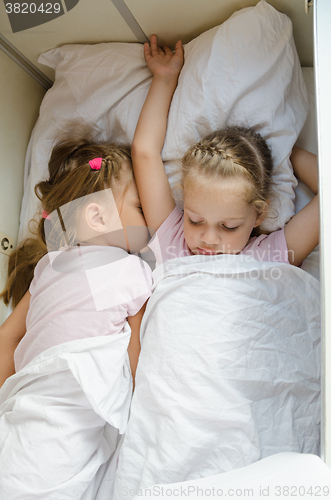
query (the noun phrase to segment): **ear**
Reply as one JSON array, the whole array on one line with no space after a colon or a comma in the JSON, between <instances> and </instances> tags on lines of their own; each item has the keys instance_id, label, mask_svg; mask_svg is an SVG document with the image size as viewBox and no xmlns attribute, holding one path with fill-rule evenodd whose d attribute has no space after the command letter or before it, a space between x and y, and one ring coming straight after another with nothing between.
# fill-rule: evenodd
<instances>
[{"instance_id":1,"label":"ear","mask_svg":"<svg viewBox=\"0 0 331 500\"><path fill-rule=\"evenodd\" d=\"M103 219L103 210L102 206L94 202L89 204L85 208L84 213L85 221L89 229L99 233L103 233L107 231L106 225Z\"/></svg>"},{"instance_id":2,"label":"ear","mask_svg":"<svg viewBox=\"0 0 331 500\"><path fill-rule=\"evenodd\" d=\"M263 221L267 215L270 205L270 201L269 198L266 202L265 207L259 212L258 213L257 218L255 222L254 227L258 227Z\"/></svg>"}]
</instances>

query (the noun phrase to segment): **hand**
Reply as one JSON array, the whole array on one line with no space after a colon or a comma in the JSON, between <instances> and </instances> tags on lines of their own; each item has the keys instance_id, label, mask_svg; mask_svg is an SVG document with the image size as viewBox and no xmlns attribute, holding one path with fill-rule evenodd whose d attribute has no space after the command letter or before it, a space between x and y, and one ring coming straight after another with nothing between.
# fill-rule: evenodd
<instances>
[{"instance_id":1,"label":"hand","mask_svg":"<svg viewBox=\"0 0 331 500\"><path fill-rule=\"evenodd\" d=\"M157 36L152 34L150 47L148 43L144 43L144 53L146 62L150 70L154 76L158 76L166 80L174 78L177 79L183 65L184 59L183 49L181 41L176 42L175 53L172 52L170 48L166 46L162 49L157 46Z\"/></svg>"}]
</instances>

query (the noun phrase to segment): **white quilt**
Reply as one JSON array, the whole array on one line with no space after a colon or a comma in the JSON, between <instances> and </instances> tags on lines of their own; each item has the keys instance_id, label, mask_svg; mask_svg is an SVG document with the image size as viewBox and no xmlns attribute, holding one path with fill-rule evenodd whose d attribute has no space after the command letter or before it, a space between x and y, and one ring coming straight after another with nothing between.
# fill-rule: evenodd
<instances>
[{"instance_id":1,"label":"white quilt","mask_svg":"<svg viewBox=\"0 0 331 500\"><path fill-rule=\"evenodd\" d=\"M129 491L133 497L141 489L152 485L174 483L206 477L244 467L270 455L283 452L319 453L320 393L320 333L319 282L303 270L286 264L260 263L247 256L224 255L216 257L195 256L170 261L155 271L157 287L149 302L142 326L142 349L136 379L136 385L128 428L121 451L115 485L115 500L123 499L123 491Z\"/></svg>"},{"instance_id":2,"label":"white quilt","mask_svg":"<svg viewBox=\"0 0 331 500\"><path fill-rule=\"evenodd\" d=\"M188 497L192 500L229 497L236 498L249 498L253 500L261 500L261 498L280 499L298 497L302 500L310 500L317 497L329 497L331 490L331 470L317 455L286 452L268 457L246 467L225 473L185 482L163 485L155 485L139 492L133 500L158 500L163 497L172 500ZM123 498L131 498L131 492L123 487Z\"/></svg>"},{"instance_id":3,"label":"white quilt","mask_svg":"<svg viewBox=\"0 0 331 500\"><path fill-rule=\"evenodd\" d=\"M109 500L112 492L119 442L126 428L132 391L132 383L127 351L131 330L127 325L122 333L117 335L91 338L69 342L47 350L6 381L0 392L0 500Z\"/></svg>"}]
</instances>

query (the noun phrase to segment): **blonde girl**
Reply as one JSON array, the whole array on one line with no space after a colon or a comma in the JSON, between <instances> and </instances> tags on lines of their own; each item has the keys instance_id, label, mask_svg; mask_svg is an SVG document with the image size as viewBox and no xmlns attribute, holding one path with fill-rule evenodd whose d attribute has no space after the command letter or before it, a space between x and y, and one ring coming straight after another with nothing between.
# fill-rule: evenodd
<instances>
[{"instance_id":1,"label":"blonde girl","mask_svg":"<svg viewBox=\"0 0 331 500\"><path fill-rule=\"evenodd\" d=\"M160 263L171 258L189 255L250 254L254 259L285 262L298 266L318 243L319 237L318 199L316 195L310 203L289 221L285 228L269 235L259 234L259 227L268 214L272 183L272 156L264 140L255 130L241 127L232 127L218 131L191 147L184 157L182 164L182 184L184 199L184 208L183 212L176 207L162 162L161 155L165 134L169 107L183 62L183 53L181 42L177 43L174 54L167 46L162 50L157 45L156 35L152 35L150 45L144 45L146 62L153 75L152 83L141 113L132 145L132 156L134 171L143 210L148 225L157 232L149 246L156 251L158 243L161 248ZM317 190L317 168L315 155L294 147L291 159L296 176L301 180L316 194Z\"/></svg>"}]
</instances>

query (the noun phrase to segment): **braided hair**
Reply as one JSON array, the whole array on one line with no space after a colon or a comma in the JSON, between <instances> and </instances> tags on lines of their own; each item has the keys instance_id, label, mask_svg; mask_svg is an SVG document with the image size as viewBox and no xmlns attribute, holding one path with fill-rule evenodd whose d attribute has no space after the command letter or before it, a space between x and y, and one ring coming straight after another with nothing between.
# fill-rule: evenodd
<instances>
[{"instance_id":1,"label":"braided hair","mask_svg":"<svg viewBox=\"0 0 331 500\"><path fill-rule=\"evenodd\" d=\"M265 210L271 194L273 166L272 156L269 148L265 140L254 128L236 127L229 127L211 134L190 148L183 158L181 171L182 177L182 188L185 190L189 183L196 180L200 183L212 179L226 179L237 176L245 179L250 187L247 202L254 205L258 213Z\"/></svg>"}]
</instances>

